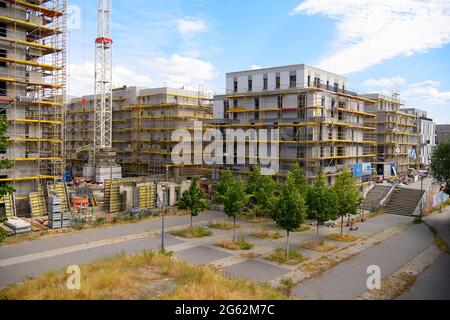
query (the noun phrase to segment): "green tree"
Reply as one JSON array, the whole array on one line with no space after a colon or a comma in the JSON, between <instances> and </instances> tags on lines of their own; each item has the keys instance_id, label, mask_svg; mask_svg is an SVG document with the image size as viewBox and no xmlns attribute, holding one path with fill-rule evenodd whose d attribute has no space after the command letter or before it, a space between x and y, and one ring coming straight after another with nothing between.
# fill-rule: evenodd
<instances>
[{"instance_id":1,"label":"green tree","mask_svg":"<svg viewBox=\"0 0 450 320\"><path fill-rule=\"evenodd\" d=\"M8 127L8 123L6 117L4 116L0 116L0 151L6 151L8 143L9 138L6 135ZM6 196L11 194L15 192L15 189L9 184L4 182L0 182L0 197ZM7 159L1 157L0 162L0 170L9 169L13 168L13 162Z\"/></svg>"},{"instance_id":2,"label":"green tree","mask_svg":"<svg viewBox=\"0 0 450 320\"><path fill-rule=\"evenodd\" d=\"M199 216L197 215L207 208L207 204L204 198L203 190L201 188L199 184L200 177L195 177L192 182L190 188L183 193L179 204L179 208L185 210L189 210L191 217L191 230L193 227L193 217Z\"/></svg>"},{"instance_id":3,"label":"green tree","mask_svg":"<svg viewBox=\"0 0 450 320\"><path fill-rule=\"evenodd\" d=\"M289 175L277 199L272 215L272 217L277 225L285 230L287 235L286 246L286 256L289 257L289 240L290 232L292 232L299 228L306 220L307 216L307 210L305 200L299 191L294 178Z\"/></svg>"},{"instance_id":4,"label":"green tree","mask_svg":"<svg viewBox=\"0 0 450 320\"><path fill-rule=\"evenodd\" d=\"M221 173L219 182L218 183L216 187L215 192L213 199L215 203L222 204L223 206L224 200L224 196L225 194L232 184L234 180L231 170L227 169L227 170L222 173Z\"/></svg>"},{"instance_id":5,"label":"green tree","mask_svg":"<svg viewBox=\"0 0 450 320\"><path fill-rule=\"evenodd\" d=\"M336 198L336 207L337 215L341 217L341 236L343 236L343 232L344 218L347 214L356 214L363 200L362 194L358 187L357 187L351 172L346 166L342 173L337 177L336 182L333 188Z\"/></svg>"},{"instance_id":6,"label":"green tree","mask_svg":"<svg viewBox=\"0 0 450 320\"><path fill-rule=\"evenodd\" d=\"M295 185L303 197L306 197L309 187L307 179L304 172L300 167L298 164L294 164L291 169L288 175L293 179Z\"/></svg>"},{"instance_id":7,"label":"green tree","mask_svg":"<svg viewBox=\"0 0 450 320\"><path fill-rule=\"evenodd\" d=\"M277 184L271 176L266 176L261 174L260 166L256 165L251 172L247 181L246 190L247 193L250 197L250 204L255 208L254 213L261 213L265 215L269 215L273 208L276 198L275 194L276 190Z\"/></svg>"},{"instance_id":8,"label":"green tree","mask_svg":"<svg viewBox=\"0 0 450 320\"><path fill-rule=\"evenodd\" d=\"M434 178L440 183L445 185L445 192L450 195L450 141L446 141L441 143L436 146L432 153L431 159L431 163L430 167L431 167Z\"/></svg>"},{"instance_id":9,"label":"green tree","mask_svg":"<svg viewBox=\"0 0 450 320\"><path fill-rule=\"evenodd\" d=\"M236 241L236 219L238 215L242 213L249 200L249 195L245 192L245 188L244 184L241 179L235 178L234 177L223 186L224 188L223 193L220 198L224 207L224 212L226 216L233 219L233 241Z\"/></svg>"},{"instance_id":10,"label":"green tree","mask_svg":"<svg viewBox=\"0 0 450 320\"><path fill-rule=\"evenodd\" d=\"M320 173L313 185L309 189L307 199L308 215L311 219L315 219L317 222L317 239L319 239L319 229L320 223L329 220L337 218L336 203L336 195L331 188L326 185L325 178L325 173Z\"/></svg>"}]
</instances>

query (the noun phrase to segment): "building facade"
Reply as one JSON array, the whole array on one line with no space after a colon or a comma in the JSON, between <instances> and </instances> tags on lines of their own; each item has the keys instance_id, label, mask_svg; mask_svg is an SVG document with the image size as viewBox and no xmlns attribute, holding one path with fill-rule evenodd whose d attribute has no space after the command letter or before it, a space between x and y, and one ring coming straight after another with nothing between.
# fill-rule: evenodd
<instances>
[{"instance_id":1,"label":"building facade","mask_svg":"<svg viewBox=\"0 0 450 320\"><path fill-rule=\"evenodd\" d=\"M438 124L440 125L436 125L436 144L438 144L450 140L450 124Z\"/></svg>"},{"instance_id":2,"label":"building facade","mask_svg":"<svg viewBox=\"0 0 450 320\"><path fill-rule=\"evenodd\" d=\"M12 183L16 191L17 214L29 213L29 193L34 192L51 182L62 178L64 170L64 114L66 67L66 0L49 0L47 1L0 1L0 115L6 117L8 124L7 135L9 139L7 149L3 151L0 157L11 160L14 165L12 169L0 171L0 182Z\"/></svg>"},{"instance_id":3,"label":"building facade","mask_svg":"<svg viewBox=\"0 0 450 320\"><path fill-rule=\"evenodd\" d=\"M397 175L407 173L410 167L417 167L419 159L418 156L418 142L417 119L415 115L410 114L400 111L403 105L402 101L395 97L390 97L380 94L365 94L364 97L376 101L376 104L368 106L368 111L372 113L376 114L376 119L367 119L366 124L376 128L375 132L377 144L376 159L373 163L373 167L376 168L378 175L382 175L386 178Z\"/></svg>"},{"instance_id":4,"label":"building facade","mask_svg":"<svg viewBox=\"0 0 450 320\"><path fill-rule=\"evenodd\" d=\"M222 130L231 129L279 129L278 151L279 171L277 175L284 176L293 164L297 163L303 168L308 178L313 180L321 171L327 174L329 183L333 184L336 176L347 166L353 171L355 164L364 165L364 173L357 177L360 183L365 183L370 176L370 163L376 155L376 144L373 132L374 128L365 124L365 119L373 119L375 115L366 111L368 105L374 105L375 101L359 96L354 92L349 91L347 78L306 65L302 64L288 66L228 73L226 77L226 94L214 97L214 125ZM224 167L230 167L238 174L248 174L252 166L251 157L247 157L245 164L234 164Z\"/></svg>"},{"instance_id":5,"label":"building facade","mask_svg":"<svg viewBox=\"0 0 450 320\"><path fill-rule=\"evenodd\" d=\"M430 165L430 162L432 151L436 144L436 126L432 119L429 118L427 111L415 108L406 108L401 110L402 111L409 114L415 115L417 119L417 132L419 135L418 143L419 157L419 161L420 165L426 167Z\"/></svg>"},{"instance_id":6,"label":"building facade","mask_svg":"<svg viewBox=\"0 0 450 320\"><path fill-rule=\"evenodd\" d=\"M171 156L172 149L179 141L172 141L172 132L178 129L194 131L194 121L206 121L212 119L212 99L206 94L201 92L170 88L157 88L153 89L134 87L121 87L113 90L113 147L116 151L118 162L122 167L123 175L127 177L148 176L179 180L197 175L203 175L203 166L173 164ZM67 115L66 139L67 159L76 174L80 174L82 167L87 161L87 151L93 144L94 134L93 95L73 99L68 106Z\"/></svg>"}]
</instances>

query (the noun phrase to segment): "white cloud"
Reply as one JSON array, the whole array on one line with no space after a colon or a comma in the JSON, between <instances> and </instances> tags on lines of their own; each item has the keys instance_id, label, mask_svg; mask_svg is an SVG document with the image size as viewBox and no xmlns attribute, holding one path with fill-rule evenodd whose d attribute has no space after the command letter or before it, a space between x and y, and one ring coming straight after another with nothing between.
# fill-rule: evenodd
<instances>
[{"instance_id":1,"label":"white cloud","mask_svg":"<svg viewBox=\"0 0 450 320\"><path fill-rule=\"evenodd\" d=\"M170 86L184 86L187 88L198 88L192 87L200 84L204 84L208 81L214 79L217 75L215 68L211 63L199 59L181 56L176 53L169 58L159 57L161 58L156 58L147 63L147 66L160 73L165 82Z\"/></svg>"},{"instance_id":2,"label":"white cloud","mask_svg":"<svg viewBox=\"0 0 450 320\"><path fill-rule=\"evenodd\" d=\"M412 84L402 95L405 99L410 100L423 101L424 103L443 104L450 104L450 91L439 91L441 84L439 81L428 80L423 82Z\"/></svg>"},{"instance_id":3,"label":"white cloud","mask_svg":"<svg viewBox=\"0 0 450 320\"><path fill-rule=\"evenodd\" d=\"M433 48L438 48L450 42L450 0L348 0L344 1L336 0L305 0L294 9L293 14L305 13L309 15L321 14L336 20L338 34L333 44L331 52L323 57L316 65L321 68L344 74L361 71L371 66L399 56L405 56L427 51Z\"/></svg>"},{"instance_id":4,"label":"white cloud","mask_svg":"<svg viewBox=\"0 0 450 320\"><path fill-rule=\"evenodd\" d=\"M207 30L207 26L205 22L206 21L201 20L187 19L179 19L177 22L177 26L180 33L184 36L191 36L195 34L203 32Z\"/></svg>"},{"instance_id":5,"label":"white cloud","mask_svg":"<svg viewBox=\"0 0 450 320\"><path fill-rule=\"evenodd\" d=\"M388 78L384 77L379 79L369 79L362 83L363 86L371 88L386 88L390 89L405 84L405 80L403 77L397 76L396 76Z\"/></svg>"},{"instance_id":6,"label":"white cloud","mask_svg":"<svg viewBox=\"0 0 450 320\"><path fill-rule=\"evenodd\" d=\"M253 64L251 68L253 70L263 69L263 67L255 64Z\"/></svg>"},{"instance_id":7,"label":"white cloud","mask_svg":"<svg viewBox=\"0 0 450 320\"><path fill-rule=\"evenodd\" d=\"M82 64L70 64L69 67L68 88L69 88L68 94L72 96L78 96L90 94L93 94L94 90L94 62L86 62ZM135 72L123 66L118 65L113 68L113 86L115 87L124 85L133 86L151 86L153 81L149 76Z\"/></svg>"}]
</instances>

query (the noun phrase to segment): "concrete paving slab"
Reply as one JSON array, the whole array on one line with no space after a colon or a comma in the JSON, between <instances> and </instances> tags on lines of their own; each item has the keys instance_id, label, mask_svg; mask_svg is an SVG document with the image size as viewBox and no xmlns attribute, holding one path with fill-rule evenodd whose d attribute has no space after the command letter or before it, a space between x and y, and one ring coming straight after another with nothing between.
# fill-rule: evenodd
<instances>
[{"instance_id":1,"label":"concrete paving slab","mask_svg":"<svg viewBox=\"0 0 450 320\"><path fill-rule=\"evenodd\" d=\"M226 258L233 255L208 247L204 246L199 246L193 248L180 251L174 255L185 260L193 264L203 265L204 264L208 264L214 261Z\"/></svg>"},{"instance_id":2,"label":"concrete paving slab","mask_svg":"<svg viewBox=\"0 0 450 320\"><path fill-rule=\"evenodd\" d=\"M248 260L237 264L233 265L224 269L224 273L230 276L237 278L244 278L256 281L262 282L266 282L282 276L290 272L291 270L269 264L262 261L256 260Z\"/></svg>"}]
</instances>

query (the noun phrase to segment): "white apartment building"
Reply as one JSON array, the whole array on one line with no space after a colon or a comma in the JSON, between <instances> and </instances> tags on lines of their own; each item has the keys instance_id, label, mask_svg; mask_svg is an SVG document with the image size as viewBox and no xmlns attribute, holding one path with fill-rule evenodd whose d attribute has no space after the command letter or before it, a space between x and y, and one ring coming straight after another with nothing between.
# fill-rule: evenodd
<instances>
[{"instance_id":1,"label":"white apartment building","mask_svg":"<svg viewBox=\"0 0 450 320\"><path fill-rule=\"evenodd\" d=\"M226 77L226 95L215 96L214 107L215 124L221 128L239 128L244 129L255 128L280 129L279 149L280 175L284 175L295 162L303 168L310 179L314 179L320 172L326 173L330 184L334 183L335 176L346 166L353 170L356 165L369 164L375 156L375 143L372 128L364 125L364 120L376 116L365 111L366 105L375 103L375 101L361 97L347 89L348 81L346 77L303 64L228 73ZM233 170L237 173L246 174L252 167L247 161L245 165L232 165ZM370 166L365 165L364 176L358 176L359 182L364 183L370 175Z\"/></svg>"},{"instance_id":2,"label":"white apartment building","mask_svg":"<svg viewBox=\"0 0 450 320\"><path fill-rule=\"evenodd\" d=\"M417 125L419 137L419 154L420 164L423 166L429 166L431 157L432 151L436 144L436 126L432 119L429 118L427 111L415 108L406 108L401 110L406 113L415 115L417 118Z\"/></svg>"}]
</instances>

